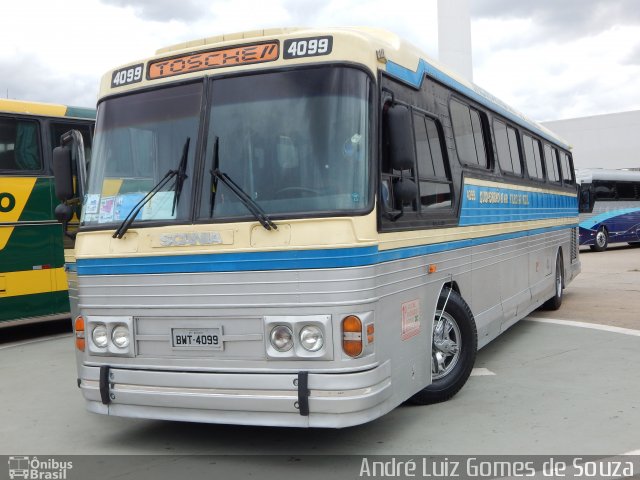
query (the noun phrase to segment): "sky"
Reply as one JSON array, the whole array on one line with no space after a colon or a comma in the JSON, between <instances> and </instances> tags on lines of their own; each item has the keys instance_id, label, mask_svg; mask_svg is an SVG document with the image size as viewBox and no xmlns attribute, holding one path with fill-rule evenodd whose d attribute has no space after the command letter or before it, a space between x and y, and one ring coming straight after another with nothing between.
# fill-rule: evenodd
<instances>
[{"instance_id":1,"label":"sky","mask_svg":"<svg viewBox=\"0 0 640 480\"><path fill-rule=\"evenodd\" d=\"M333 26L362 25L382 27L401 35L437 59L437 0L214 0L21 0L4 2L2 10L3 26L0 30L0 97L94 107L101 75L111 68L150 56L159 48L184 41L226 33L280 26ZM541 121L562 119L640 109L640 0L470 0L474 82L531 118Z\"/></svg>"}]
</instances>

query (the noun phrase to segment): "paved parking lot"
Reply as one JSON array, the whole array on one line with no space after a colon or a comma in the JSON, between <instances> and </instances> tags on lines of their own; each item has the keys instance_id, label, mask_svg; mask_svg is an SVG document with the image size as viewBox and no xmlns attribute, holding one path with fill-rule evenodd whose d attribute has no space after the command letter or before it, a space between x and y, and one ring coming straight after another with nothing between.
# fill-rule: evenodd
<instances>
[{"instance_id":1,"label":"paved parking lot","mask_svg":"<svg viewBox=\"0 0 640 480\"><path fill-rule=\"evenodd\" d=\"M537 311L479 352L475 373L459 394L448 402L427 407L403 406L369 424L342 430L304 430L210 425L103 417L86 412L80 392L75 385L76 376L72 337L68 332L38 339L20 339L0 345L0 387L2 394L0 455L131 454L287 454L417 455L492 454L619 454L640 450L640 415L638 371L640 353L640 248L614 248L604 253L582 252L583 273L567 288L564 304L558 312ZM606 325L600 329L577 326L570 322ZM2 332L5 342L12 333Z\"/></svg>"}]
</instances>

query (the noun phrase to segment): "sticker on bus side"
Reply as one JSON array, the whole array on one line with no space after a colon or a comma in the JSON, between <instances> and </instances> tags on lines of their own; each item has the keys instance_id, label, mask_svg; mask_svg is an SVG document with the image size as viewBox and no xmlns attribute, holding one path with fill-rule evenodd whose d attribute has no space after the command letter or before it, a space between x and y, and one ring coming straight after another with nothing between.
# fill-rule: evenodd
<instances>
[{"instance_id":1,"label":"sticker on bus side","mask_svg":"<svg viewBox=\"0 0 640 480\"><path fill-rule=\"evenodd\" d=\"M303 38L285 40L284 44L283 55L283 59L290 59L328 55L332 52L333 36L321 36L323 37Z\"/></svg>"},{"instance_id":2,"label":"sticker on bus side","mask_svg":"<svg viewBox=\"0 0 640 480\"><path fill-rule=\"evenodd\" d=\"M401 304L402 322L402 340L407 340L419 334L420 332L420 301L417 299Z\"/></svg>"}]
</instances>

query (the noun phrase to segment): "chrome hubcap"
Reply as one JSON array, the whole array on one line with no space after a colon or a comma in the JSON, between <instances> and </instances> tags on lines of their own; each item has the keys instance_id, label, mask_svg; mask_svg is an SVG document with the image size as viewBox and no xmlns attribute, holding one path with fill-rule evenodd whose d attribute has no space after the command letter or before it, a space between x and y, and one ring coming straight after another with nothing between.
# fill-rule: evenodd
<instances>
[{"instance_id":1,"label":"chrome hubcap","mask_svg":"<svg viewBox=\"0 0 640 480\"><path fill-rule=\"evenodd\" d=\"M445 312L437 311L435 317L435 322L433 330L432 355L432 379L435 380L443 377L450 373L458 362L460 355L460 351L461 337L460 330L455 319Z\"/></svg>"},{"instance_id":2,"label":"chrome hubcap","mask_svg":"<svg viewBox=\"0 0 640 480\"><path fill-rule=\"evenodd\" d=\"M599 247L604 247L606 240L606 235L604 231L601 230L597 232L596 237L596 242Z\"/></svg>"}]
</instances>

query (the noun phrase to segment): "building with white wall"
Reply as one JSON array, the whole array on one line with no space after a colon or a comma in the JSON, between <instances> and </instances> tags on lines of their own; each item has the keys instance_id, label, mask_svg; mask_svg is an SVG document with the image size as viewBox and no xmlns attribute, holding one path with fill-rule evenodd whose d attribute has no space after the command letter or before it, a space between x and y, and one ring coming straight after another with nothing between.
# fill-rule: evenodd
<instances>
[{"instance_id":1,"label":"building with white wall","mask_svg":"<svg viewBox=\"0 0 640 480\"><path fill-rule=\"evenodd\" d=\"M640 168L640 111L625 112L543 122L545 126L564 138L573 148L574 164L576 168Z\"/></svg>"}]
</instances>

